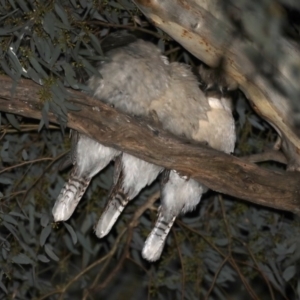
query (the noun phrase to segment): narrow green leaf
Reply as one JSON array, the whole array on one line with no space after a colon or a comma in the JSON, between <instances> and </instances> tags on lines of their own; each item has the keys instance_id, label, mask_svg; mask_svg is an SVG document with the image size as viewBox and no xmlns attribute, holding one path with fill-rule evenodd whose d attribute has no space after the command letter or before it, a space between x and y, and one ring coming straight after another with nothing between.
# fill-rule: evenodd
<instances>
[{"instance_id":1,"label":"narrow green leaf","mask_svg":"<svg viewBox=\"0 0 300 300\"><path fill-rule=\"evenodd\" d=\"M40 222L41 226L46 227L49 223L49 218L48 214L42 214L40 220Z\"/></svg>"},{"instance_id":2,"label":"narrow green leaf","mask_svg":"<svg viewBox=\"0 0 300 300\"><path fill-rule=\"evenodd\" d=\"M7 230L11 232L18 241L20 240L17 234L17 232L15 228L16 227L14 227L5 221L4 222L3 220L2 225L6 227Z\"/></svg>"},{"instance_id":3,"label":"narrow green leaf","mask_svg":"<svg viewBox=\"0 0 300 300\"><path fill-rule=\"evenodd\" d=\"M24 215L22 214L17 212L11 211L9 214L13 216L15 216L21 218L22 220L27 219L29 219Z\"/></svg>"},{"instance_id":4,"label":"narrow green leaf","mask_svg":"<svg viewBox=\"0 0 300 300\"><path fill-rule=\"evenodd\" d=\"M36 72L32 67L29 67L27 71L28 76L34 81L40 85L44 84L43 83L42 79Z\"/></svg>"},{"instance_id":5,"label":"narrow green leaf","mask_svg":"<svg viewBox=\"0 0 300 300\"><path fill-rule=\"evenodd\" d=\"M0 64L4 72L10 77L15 80L16 80L16 78L15 74L13 74L7 64L4 60L5 59L1 59L0 62Z\"/></svg>"},{"instance_id":6,"label":"narrow green leaf","mask_svg":"<svg viewBox=\"0 0 300 300\"><path fill-rule=\"evenodd\" d=\"M41 119L39 123L38 130L38 132L40 132L45 124L43 119Z\"/></svg>"},{"instance_id":7,"label":"narrow green leaf","mask_svg":"<svg viewBox=\"0 0 300 300\"><path fill-rule=\"evenodd\" d=\"M39 255L37 256L38 260L40 260L42 262L47 263L51 261L44 255Z\"/></svg>"},{"instance_id":8,"label":"narrow green leaf","mask_svg":"<svg viewBox=\"0 0 300 300\"><path fill-rule=\"evenodd\" d=\"M47 12L45 15L44 19L42 23L43 23L43 27L45 31L49 34L50 38L53 39L55 35L55 27L54 25L56 21L56 19L55 15L51 12Z\"/></svg>"},{"instance_id":9,"label":"narrow green leaf","mask_svg":"<svg viewBox=\"0 0 300 300\"><path fill-rule=\"evenodd\" d=\"M13 180L12 179L2 175L0 178L0 183L2 184L9 185L13 183Z\"/></svg>"},{"instance_id":10,"label":"narrow green leaf","mask_svg":"<svg viewBox=\"0 0 300 300\"><path fill-rule=\"evenodd\" d=\"M16 5L13 0L9 0L10 5L14 8L12 9L16 9L17 8Z\"/></svg>"},{"instance_id":11,"label":"narrow green leaf","mask_svg":"<svg viewBox=\"0 0 300 300\"><path fill-rule=\"evenodd\" d=\"M32 264L33 262L28 256L22 253L21 253L17 255L13 257L12 256L12 260L14 263L21 264Z\"/></svg>"},{"instance_id":12,"label":"narrow green leaf","mask_svg":"<svg viewBox=\"0 0 300 300\"><path fill-rule=\"evenodd\" d=\"M4 16L0 18L0 22L4 20L8 17L12 15L19 10L18 8L14 10L4 15Z\"/></svg>"},{"instance_id":13,"label":"narrow green leaf","mask_svg":"<svg viewBox=\"0 0 300 300\"><path fill-rule=\"evenodd\" d=\"M45 243L47 239L51 232L51 224L50 224L44 228L43 229L40 236L40 244L42 247Z\"/></svg>"},{"instance_id":14,"label":"narrow green leaf","mask_svg":"<svg viewBox=\"0 0 300 300\"><path fill-rule=\"evenodd\" d=\"M293 278L296 273L296 267L294 266L290 266L286 268L283 273L282 276L287 283L289 280Z\"/></svg>"},{"instance_id":15,"label":"narrow green leaf","mask_svg":"<svg viewBox=\"0 0 300 300\"><path fill-rule=\"evenodd\" d=\"M65 104L65 106L68 110L75 111L79 111L82 109L76 106L70 102L67 101L63 104Z\"/></svg>"},{"instance_id":16,"label":"narrow green leaf","mask_svg":"<svg viewBox=\"0 0 300 300\"><path fill-rule=\"evenodd\" d=\"M7 35L13 32L18 31L18 30L23 28L24 27L23 23L22 25L9 28L0 28L0 35L2 36Z\"/></svg>"},{"instance_id":17,"label":"narrow green leaf","mask_svg":"<svg viewBox=\"0 0 300 300\"><path fill-rule=\"evenodd\" d=\"M82 58L81 57L81 61L82 63L86 69L86 70L90 71L93 75L100 76L98 77L102 78L102 76L98 70L98 69L92 66L86 59Z\"/></svg>"},{"instance_id":18,"label":"narrow green leaf","mask_svg":"<svg viewBox=\"0 0 300 300\"><path fill-rule=\"evenodd\" d=\"M18 221L13 218L13 217L8 214L0 214L0 219L1 219L7 222L17 226L18 225Z\"/></svg>"},{"instance_id":19,"label":"narrow green leaf","mask_svg":"<svg viewBox=\"0 0 300 300\"><path fill-rule=\"evenodd\" d=\"M7 260L7 250L3 247L1 251L2 253L2 257L5 259L3 260Z\"/></svg>"},{"instance_id":20,"label":"narrow green leaf","mask_svg":"<svg viewBox=\"0 0 300 300\"><path fill-rule=\"evenodd\" d=\"M49 129L49 121L48 117L49 109L49 103L48 101L46 102L45 103L42 109L42 118L47 129L48 127Z\"/></svg>"},{"instance_id":21,"label":"narrow green leaf","mask_svg":"<svg viewBox=\"0 0 300 300\"><path fill-rule=\"evenodd\" d=\"M55 4L55 10L58 15L61 19L64 24L70 28L70 26L67 15L63 8L58 4L58 3L57 1Z\"/></svg>"},{"instance_id":22,"label":"narrow green leaf","mask_svg":"<svg viewBox=\"0 0 300 300\"><path fill-rule=\"evenodd\" d=\"M35 57L31 56L30 58L29 56L29 60L31 64L38 74L42 75L44 79L45 78L48 78L48 76L39 63Z\"/></svg>"},{"instance_id":23,"label":"narrow green leaf","mask_svg":"<svg viewBox=\"0 0 300 300\"><path fill-rule=\"evenodd\" d=\"M16 55L12 46L8 49L8 51L7 52L10 59L10 61L14 67L15 71L20 74L26 74L27 77L27 72L22 66L19 61L18 57Z\"/></svg>"},{"instance_id":24,"label":"narrow green leaf","mask_svg":"<svg viewBox=\"0 0 300 300\"><path fill-rule=\"evenodd\" d=\"M100 44L99 40L94 34L90 33L89 35L93 46L97 51L99 54L103 56L104 55Z\"/></svg>"},{"instance_id":25,"label":"narrow green leaf","mask_svg":"<svg viewBox=\"0 0 300 300\"><path fill-rule=\"evenodd\" d=\"M26 160L24 161L28 160L28 155L25 149L23 149L22 152L22 156L23 160Z\"/></svg>"},{"instance_id":26,"label":"narrow green leaf","mask_svg":"<svg viewBox=\"0 0 300 300\"><path fill-rule=\"evenodd\" d=\"M59 261L59 259L57 255L53 252L53 249L51 245L49 244L45 244L45 251L48 256L53 260L55 261Z\"/></svg>"},{"instance_id":27,"label":"narrow green leaf","mask_svg":"<svg viewBox=\"0 0 300 300\"><path fill-rule=\"evenodd\" d=\"M64 222L64 225L67 229L70 234L74 245L77 243L77 236L75 232L72 227L68 224Z\"/></svg>"},{"instance_id":28,"label":"narrow green leaf","mask_svg":"<svg viewBox=\"0 0 300 300\"><path fill-rule=\"evenodd\" d=\"M50 61L49 63L49 67L53 67L53 66L57 61L61 53L61 49L59 45L57 45L54 50Z\"/></svg>"},{"instance_id":29,"label":"narrow green leaf","mask_svg":"<svg viewBox=\"0 0 300 300\"><path fill-rule=\"evenodd\" d=\"M65 62L62 66L64 70L65 74L66 77L65 77L70 86L75 89L78 89L77 81L75 80L75 76L76 76L75 72L71 66L70 64L66 63Z\"/></svg>"},{"instance_id":30,"label":"narrow green leaf","mask_svg":"<svg viewBox=\"0 0 300 300\"><path fill-rule=\"evenodd\" d=\"M29 12L30 10L26 4L26 2L22 0L16 0L23 11L24 12Z\"/></svg>"},{"instance_id":31,"label":"narrow green leaf","mask_svg":"<svg viewBox=\"0 0 300 300\"><path fill-rule=\"evenodd\" d=\"M12 114L6 113L6 116L11 125L18 130L20 130L19 122L17 121L16 117Z\"/></svg>"}]
</instances>

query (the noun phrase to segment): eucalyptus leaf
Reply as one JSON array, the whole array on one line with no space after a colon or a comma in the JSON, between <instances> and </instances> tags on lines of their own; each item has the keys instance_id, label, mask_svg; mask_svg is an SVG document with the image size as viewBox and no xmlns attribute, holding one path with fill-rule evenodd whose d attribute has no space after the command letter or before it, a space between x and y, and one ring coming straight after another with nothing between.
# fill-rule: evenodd
<instances>
[{"instance_id":1,"label":"eucalyptus leaf","mask_svg":"<svg viewBox=\"0 0 300 300\"><path fill-rule=\"evenodd\" d=\"M0 213L0 219L1 219L9 223L17 226L18 225L18 221L14 219L11 215L7 214L4 214Z\"/></svg>"},{"instance_id":2,"label":"eucalyptus leaf","mask_svg":"<svg viewBox=\"0 0 300 300\"><path fill-rule=\"evenodd\" d=\"M12 179L2 175L1 177L0 175L0 182L1 184L10 185L14 182L13 181Z\"/></svg>"},{"instance_id":3,"label":"eucalyptus leaf","mask_svg":"<svg viewBox=\"0 0 300 300\"><path fill-rule=\"evenodd\" d=\"M53 252L53 247L49 244L45 244L45 251L48 256L53 260L55 261L59 261L59 259L57 255Z\"/></svg>"},{"instance_id":4,"label":"eucalyptus leaf","mask_svg":"<svg viewBox=\"0 0 300 300\"><path fill-rule=\"evenodd\" d=\"M17 255L13 257L12 256L12 260L14 263L21 264L32 264L33 262L28 256L22 253L21 253Z\"/></svg>"},{"instance_id":5,"label":"eucalyptus leaf","mask_svg":"<svg viewBox=\"0 0 300 300\"><path fill-rule=\"evenodd\" d=\"M63 8L60 4L56 2L54 6L55 8L55 10L58 15L61 19L63 23L68 27L66 28L70 28L70 26L67 15Z\"/></svg>"},{"instance_id":6,"label":"eucalyptus leaf","mask_svg":"<svg viewBox=\"0 0 300 300\"><path fill-rule=\"evenodd\" d=\"M64 225L70 234L71 237L74 245L77 243L77 236L73 228L68 224L64 222Z\"/></svg>"},{"instance_id":7,"label":"eucalyptus leaf","mask_svg":"<svg viewBox=\"0 0 300 300\"><path fill-rule=\"evenodd\" d=\"M43 22L43 26L44 30L48 33L51 39L53 39L55 35L55 26L56 19L55 15L51 12L47 12L45 15Z\"/></svg>"},{"instance_id":8,"label":"eucalyptus leaf","mask_svg":"<svg viewBox=\"0 0 300 300\"><path fill-rule=\"evenodd\" d=\"M51 261L44 255L39 254L37 257L37 259L41 261L42 262L47 263Z\"/></svg>"},{"instance_id":9,"label":"eucalyptus leaf","mask_svg":"<svg viewBox=\"0 0 300 300\"><path fill-rule=\"evenodd\" d=\"M18 120L16 119L15 115L7 113L8 114L5 114L6 117L11 125L17 129L20 130L20 126Z\"/></svg>"},{"instance_id":10,"label":"eucalyptus leaf","mask_svg":"<svg viewBox=\"0 0 300 300\"><path fill-rule=\"evenodd\" d=\"M282 276L286 282L290 281L294 276L296 273L296 267L294 266L290 266L286 268L283 273Z\"/></svg>"},{"instance_id":11,"label":"eucalyptus leaf","mask_svg":"<svg viewBox=\"0 0 300 300\"><path fill-rule=\"evenodd\" d=\"M24 13L25 11L26 13L30 11L30 10L27 5L25 1L23 0L14 0L17 1L18 5L20 6Z\"/></svg>"},{"instance_id":12,"label":"eucalyptus leaf","mask_svg":"<svg viewBox=\"0 0 300 300\"><path fill-rule=\"evenodd\" d=\"M43 246L44 246L45 243L51 232L51 224L48 225L44 228L43 229L40 236L40 245Z\"/></svg>"}]
</instances>

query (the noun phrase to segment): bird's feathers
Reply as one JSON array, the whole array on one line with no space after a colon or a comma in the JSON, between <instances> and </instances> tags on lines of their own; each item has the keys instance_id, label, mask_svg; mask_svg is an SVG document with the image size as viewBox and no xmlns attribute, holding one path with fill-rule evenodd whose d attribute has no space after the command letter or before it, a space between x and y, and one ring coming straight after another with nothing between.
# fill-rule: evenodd
<instances>
[{"instance_id":1,"label":"bird's feathers","mask_svg":"<svg viewBox=\"0 0 300 300\"><path fill-rule=\"evenodd\" d=\"M170 89L163 106L158 102L155 109L164 127L172 132L176 134L183 134L187 137L200 142L207 142L210 147L229 153L234 150L235 138L235 128L230 105L230 99L226 99L222 93L223 87L215 92L211 91L204 94L195 83L193 75L187 68L179 64L173 64L173 71L174 85L170 84ZM177 216L181 213L185 213L194 209L207 189L204 185L199 183L194 180L180 176L175 170L171 170L168 177L165 178L161 193L161 207L156 224L146 240L142 253L143 257L150 261L154 261L160 258L168 234ZM212 78L212 72L210 71L210 75L207 80ZM209 80L210 89L213 85ZM206 74L202 68L202 75ZM177 111L177 118L173 117ZM184 100L187 106L183 107ZM178 111L182 112L181 116ZM180 96L181 103L178 98Z\"/></svg>"},{"instance_id":2,"label":"bird's feathers","mask_svg":"<svg viewBox=\"0 0 300 300\"><path fill-rule=\"evenodd\" d=\"M55 222L68 220L70 218L87 188L90 182L91 177L86 177L78 176L76 168L73 168L68 181L63 187L58 197L52 210L53 217Z\"/></svg>"},{"instance_id":3,"label":"bird's feathers","mask_svg":"<svg viewBox=\"0 0 300 300\"><path fill-rule=\"evenodd\" d=\"M55 221L64 221L70 218L82 197L92 178L95 175L108 165L108 164L119 152L115 149L104 146L84 135L79 134L76 144L72 145L72 160L74 164L69 180L62 189L56 201L52 211L53 216Z\"/></svg>"},{"instance_id":4,"label":"bird's feathers","mask_svg":"<svg viewBox=\"0 0 300 300\"><path fill-rule=\"evenodd\" d=\"M118 157L115 164L114 183L108 198L108 202L96 226L95 232L98 237L103 237L109 232L129 201L133 199L145 186L151 184L156 178L163 168L144 161L125 153L124 153Z\"/></svg>"},{"instance_id":5,"label":"bird's feathers","mask_svg":"<svg viewBox=\"0 0 300 300\"><path fill-rule=\"evenodd\" d=\"M155 261L159 259L163 250L166 240L167 237L171 229L176 218L176 216L174 216L170 219L166 218L166 215L162 212L158 213L158 218L154 227L150 234L146 240L142 251L142 256L149 261Z\"/></svg>"}]
</instances>

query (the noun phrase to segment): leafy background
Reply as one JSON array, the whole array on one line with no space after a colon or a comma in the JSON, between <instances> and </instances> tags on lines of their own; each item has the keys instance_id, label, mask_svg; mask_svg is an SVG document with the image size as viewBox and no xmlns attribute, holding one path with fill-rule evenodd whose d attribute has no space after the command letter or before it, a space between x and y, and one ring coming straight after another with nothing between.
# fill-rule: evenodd
<instances>
[{"instance_id":1,"label":"leafy background","mask_svg":"<svg viewBox=\"0 0 300 300\"><path fill-rule=\"evenodd\" d=\"M177 220L168 239L161 260L151 264L142 259L140 254L145 240L156 219L158 204L158 183L154 184L148 188L127 208L110 234L102 240L97 239L93 232L93 227L102 212L112 180L113 164L95 177L73 216L68 222L53 223L51 210L55 200L67 177L70 170L60 170L61 159L68 152L70 145L66 123L68 110L77 109L65 101L66 87L86 91L85 81L90 75L99 73L95 67L97 61L105 59L100 42L110 32L126 29L157 44L170 59L196 65L200 63L168 36L148 23L132 2L124 0L114 1L84 1L68 0L62 1L0 0L0 72L13 78L16 86L19 78L28 78L43 86L39 96L43 114L41 121L17 117L11 114L1 113L0 150L0 299L242 299L300 299L300 219L293 214L260 207L211 191L207 193L195 211ZM280 18L265 8L276 2L269 0L254 2L250 5L248 1L240 0L238 4L243 7L243 25L258 42L262 41L271 52L272 39L283 33L299 43L299 32L297 1L284 2L284 13ZM277 136L270 126L254 114L243 95L239 93L235 102L235 114L238 138L235 155L242 156L261 152L272 147ZM60 127L49 124L47 113L52 110L60 121ZM285 167L277 163L261 163L265 168L281 169ZM273 36L267 39L262 29L266 24L272 28Z\"/></svg>"}]
</instances>

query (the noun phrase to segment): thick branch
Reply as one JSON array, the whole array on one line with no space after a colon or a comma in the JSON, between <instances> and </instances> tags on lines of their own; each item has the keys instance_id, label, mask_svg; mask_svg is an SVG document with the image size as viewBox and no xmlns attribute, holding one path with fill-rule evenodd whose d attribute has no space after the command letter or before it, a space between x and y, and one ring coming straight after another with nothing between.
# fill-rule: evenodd
<instances>
[{"instance_id":1,"label":"thick branch","mask_svg":"<svg viewBox=\"0 0 300 300\"><path fill-rule=\"evenodd\" d=\"M69 121L68 126L93 138L105 145L115 147L152 163L171 169L175 169L203 183L214 190L262 205L284 210L300 213L300 203L299 190L300 174L292 172L276 172L267 170L232 156L208 148L202 145L194 145L178 139L148 124L144 121L137 121L132 117L125 115L106 105L89 97L82 93L69 90L71 99L82 110L78 112L70 112L68 116ZM12 79L0 75L0 83L2 87L0 94L0 111L16 114L37 119L41 119L40 104L38 94L40 87L32 81L22 80L18 83L13 97L11 97ZM51 112L48 117L52 122L58 123Z\"/></svg>"},{"instance_id":2,"label":"thick branch","mask_svg":"<svg viewBox=\"0 0 300 300\"><path fill-rule=\"evenodd\" d=\"M283 139L283 149L288 159L288 168L300 170L300 140L293 130L293 114L288 96L278 92L275 86L258 73L257 67L247 56L245 49L250 48L252 52L259 56L264 55L255 46L249 43L246 39L242 39L233 33L233 29L222 9L222 4L220 0L166 0L162 1L152 0L135 0L136 4L153 23L171 36L198 58L210 66L217 66L223 57L226 71L230 77L236 81L242 90L251 101L255 110L277 130ZM271 65L269 58L264 57L265 64L276 71L275 75L282 87L298 100L299 90L299 85L293 74L288 72L283 58L276 65ZM274 42L274 47L280 49L284 57L294 57L298 61L300 51L297 47L283 38L280 38ZM235 6L237 13L239 8Z\"/></svg>"}]
</instances>

